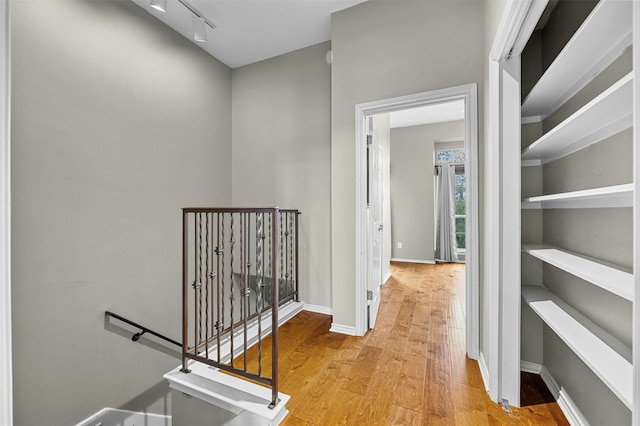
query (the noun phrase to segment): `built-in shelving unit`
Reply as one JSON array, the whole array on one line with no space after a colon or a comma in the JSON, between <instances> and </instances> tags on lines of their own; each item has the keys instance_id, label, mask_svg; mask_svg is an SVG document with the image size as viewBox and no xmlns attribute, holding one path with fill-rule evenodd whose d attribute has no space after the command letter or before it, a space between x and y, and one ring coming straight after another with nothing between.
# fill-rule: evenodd
<instances>
[{"instance_id":1,"label":"built-in shelving unit","mask_svg":"<svg viewBox=\"0 0 640 426\"><path fill-rule=\"evenodd\" d=\"M628 70L628 62L620 61L608 69L632 44L632 1L600 0L530 91L521 106L522 124L540 122L566 105L553 119L577 110L525 148L521 156L521 167L544 166L539 169L528 169L526 176L528 180L522 188L533 195L522 198L521 209L614 209L634 207L634 185L621 173L623 184L557 193L536 194L542 187L550 191L579 186L584 175L569 167L564 174L557 174L560 168L578 164L585 157L603 154L610 146L598 145L579 157L545 166L608 139L633 126L634 84L632 71L602 90L601 84ZM609 302L626 310L635 299L635 277L632 270L544 243L522 243L523 252L597 287L583 286L544 268L537 262L527 262L530 274L521 281L540 285L521 285L522 300L596 375L588 380L601 380L626 407L633 411L633 393L634 369L631 349L612 335L627 336L634 324L600 324L593 322L607 314L595 315L583 301L604 291L610 294ZM580 217L594 226L609 231L609 210L584 212L575 211L531 213L521 215L528 237L538 241L542 241L573 218ZM543 359L550 354L563 358L565 351L559 342L539 350ZM565 229L560 236L553 234L552 238L570 246L580 239ZM609 169L600 167L591 182L611 183L611 176L605 177ZM627 156L626 134L612 141ZM623 235L627 222L619 222L618 240L631 244ZM548 329L532 325L527 331L531 333L549 333ZM601 247L593 245L585 248L584 253L602 253ZM556 30L566 22L559 17L552 28ZM591 95L592 99L583 106L582 97ZM547 121L541 126L528 131L542 131ZM596 84L588 85L605 70ZM572 98L583 88L580 97ZM616 397L605 395L613 402ZM627 217L622 213L616 217Z\"/></svg>"},{"instance_id":2,"label":"built-in shelving unit","mask_svg":"<svg viewBox=\"0 0 640 426\"><path fill-rule=\"evenodd\" d=\"M582 88L599 72L612 62L625 49L632 44L632 23L630 2L625 2L613 0L601 0L594 10L549 67L543 76L532 89L522 104L522 116L526 118L538 117L538 121L548 116Z\"/></svg>"},{"instance_id":3,"label":"built-in shelving unit","mask_svg":"<svg viewBox=\"0 0 640 426\"><path fill-rule=\"evenodd\" d=\"M541 165L561 158L608 137L632 126L633 92L633 80L631 72L571 116L524 150L521 158L524 165Z\"/></svg>"},{"instance_id":4,"label":"built-in shelving unit","mask_svg":"<svg viewBox=\"0 0 640 426\"><path fill-rule=\"evenodd\" d=\"M527 253L545 262L580 278L628 300L634 301L634 286L633 275L630 271L593 259L569 252L546 244L528 243L523 243L522 250Z\"/></svg>"},{"instance_id":5,"label":"built-in shelving unit","mask_svg":"<svg viewBox=\"0 0 640 426\"><path fill-rule=\"evenodd\" d=\"M597 188L531 197L524 198L522 201L522 209L528 209L553 208L594 208L617 207L631 207L633 204L633 184L622 184L613 186Z\"/></svg>"},{"instance_id":6,"label":"built-in shelving unit","mask_svg":"<svg viewBox=\"0 0 640 426\"><path fill-rule=\"evenodd\" d=\"M628 408L632 409L633 385L633 367L631 361L631 350L590 320L556 296L543 287L533 286L522 286L522 298L540 317L612 391Z\"/></svg>"}]
</instances>

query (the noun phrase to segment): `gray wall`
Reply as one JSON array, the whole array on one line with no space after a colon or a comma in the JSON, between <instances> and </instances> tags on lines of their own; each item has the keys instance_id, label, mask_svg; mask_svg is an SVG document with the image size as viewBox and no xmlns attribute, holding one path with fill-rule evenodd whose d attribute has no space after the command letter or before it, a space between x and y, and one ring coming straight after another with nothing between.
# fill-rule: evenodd
<instances>
[{"instance_id":1,"label":"gray wall","mask_svg":"<svg viewBox=\"0 0 640 426\"><path fill-rule=\"evenodd\" d=\"M482 39L483 23L482 17L483 3L475 1L393 1L370 1L333 14L332 23L332 48L334 60L332 66L331 205L332 233L332 297L335 323L355 327L355 149L353 144L355 132L355 104L483 81Z\"/></svg>"},{"instance_id":2,"label":"gray wall","mask_svg":"<svg viewBox=\"0 0 640 426\"><path fill-rule=\"evenodd\" d=\"M435 141L456 138L464 139L464 120L426 125L395 128L391 130L391 195L392 225L392 258L397 259L421 261L435 261L434 252L435 213L434 180L434 151ZM397 242L402 242L402 248L398 248Z\"/></svg>"},{"instance_id":3,"label":"gray wall","mask_svg":"<svg viewBox=\"0 0 640 426\"><path fill-rule=\"evenodd\" d=\"M298 209L302 211L299 230L301 299L309 303L326 307L331 307L330 241L330 67L324 59L331 46L328 42L233 70L233 181L232 201L234 206L264 205Z\"/></svg>"},{"instance_id":4,"label":"gray wall","mask_svg":"<svg viewBox=\"0 0 640 426\"><path fill-rule=\"evenodd\" d=\"M181 207L192 205L227 205L231 203L231 70L129 1L95 1L73 0L52 2L12 2L12 127L13 337L15 425L72 425L106 406L165 413L170 411L168 388L161 376L180 361L153 348L146 338L137 343L130 342L131 333L118 334L120 324L105 325L103 312L108 308L177 339L180 335L181 257Z\"/></svg>"},{"instance_id":5,"label":"gray wall","mask_svg":"<svg viewBox=\"0 0 640 426\"><path fill-rule=\"evenodd\" d=\"M522 361L538 364L543 364L543 323L539 316L524 302L521 302L521 333L520 337L521 349L520 357ZM543 243L543 211L538 209L523 209L521 213L521 241L526 242ZM525 198L543 194L542 170L541 166L521 168L521 197ZM543 285L543 262L525 253L521 253L521 285ZM525 148L542 136L542 122L521 125L521 149ZM540 55L534 55L540 67ZM523 53L523 59L527 59Z\"/></svg>"}]
</instances>

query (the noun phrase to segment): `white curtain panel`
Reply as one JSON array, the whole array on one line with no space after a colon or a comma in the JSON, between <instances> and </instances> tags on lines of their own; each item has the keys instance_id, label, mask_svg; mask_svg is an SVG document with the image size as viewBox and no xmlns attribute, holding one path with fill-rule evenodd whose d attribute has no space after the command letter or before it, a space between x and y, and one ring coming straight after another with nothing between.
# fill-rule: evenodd
<instances>
[{"instance_id":1,"label":"white curtain panel","mask_svg":"<svg viewBox=\"0 0 640 426\"><path fill-rule=\"evenodd\" d=\"M452 262L458 261L455 225L455 204L454 200L455 190L455 167L452 167L447 164L443 164L438 168L437 185L437 207L436 230L436 241L435 254L436 260Z\"/></svg>"}]
</instances>

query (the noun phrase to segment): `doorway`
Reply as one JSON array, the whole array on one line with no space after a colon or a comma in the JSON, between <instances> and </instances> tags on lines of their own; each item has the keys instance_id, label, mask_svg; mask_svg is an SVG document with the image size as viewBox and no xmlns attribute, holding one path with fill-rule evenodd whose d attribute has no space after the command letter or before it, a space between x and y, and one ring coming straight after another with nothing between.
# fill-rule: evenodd
<instances>
[{"instance_id":1,"label":"doorway","mask_svg":"<svg viewBox=\"0 0 640 426\"><path fill-rule=\"evenodd\" d=\"M356 250L365 254L369 248L368 230L371 230L367 212L368 181L367 137L370 133L369 117L398 111L461 101L464 109L464 147L467 158L464 170L464 178L466 185L465 234L466 238L465 245L466 276L465 280L466 306L466 350L470 358L477 359L479 352L479 291L478 226L478 171L477 94L477 89L475 84L456 87L356 105ZM368 255L364 255L356 264L356 333L361 336L367 331L369 324L369 306L368 297L371 286L368 280L371 275L369 268Z\"/></svg>"}]
</instances>

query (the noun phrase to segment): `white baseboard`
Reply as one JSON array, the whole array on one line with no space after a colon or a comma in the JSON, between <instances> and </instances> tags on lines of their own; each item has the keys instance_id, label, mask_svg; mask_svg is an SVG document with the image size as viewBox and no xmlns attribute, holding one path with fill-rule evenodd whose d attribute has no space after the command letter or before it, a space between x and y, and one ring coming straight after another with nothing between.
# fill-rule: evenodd
<instances>
[{"instance_id":1,"label":"white baseboard","mask_svg":"<svg viewBox=\"0 0 640 426\"><path fill-rule=\"evenodd\" d=\"M220 360L223 364L231 361L231 347L234 347L234 357L244 352L246 342L246 349L250 348L258 342L259 330L262 337L266 337L270 335L272 331L272 324L271 311L262 314L260 321L260 327L257 321L250 323L247 328L246 337L243 328L231 335L230 334L221 339L219 349L213 345L209 350L209 355L210 359L216 359L218 349L220 352ZM290 301L279 307L278 315L279 326L281 326L297 314L303 310L303 302ZM190 365L197 361L190 360Z\"/></svg>"},{"instance_id":2,"label":"white baseboard","mask_svg":"<svg viewBox=\"0 0 640 426\"><path fill-rule=\"evenodd\" d=\"M382 283L383 285L387 283L387 282L392 276L391 272L389 272L383 279Z\"/></svg>"},{"instance_id":3,"label":"white baseboard","mask_svg":"<svg viewBox=\"0 0 640 426\"><path fill-rule=\"evenodd\" d=\"M520 364L520 370L523 372L535 374L539 374L541 373L542 365L538 363L536 363L525 361L521 361Z\"/></svg>"},{"instance_id":4,"label":"white baseboard","mask_svg":"<svg viewBox=\"0 0 640 426\"><path fill-rule=\"evenodd\" d=\"M392 258L391 261L394 262L416 263L425 264L436 264L435 260L430 260L412 259L396 258Z\"/></svg>"},{"instance_id":5,"label":"white baseboard","mask_svg":"<svg viewBox=\"0 0 640 426\"><path fill-rule=\"evenodd\" d=\"M481 375L485 388L485 389L488 393L489 390L489 375L487 366L483 355L482 352L479 355L478 362Z\"/></svg>"},{"instance_id":6,"label":"white baseboard","mask_svg":"<svg viewBox=\"0 0 640 426\"><path fill-rule=\"evenodd\" d=\"M356 336L356 331L355 327L332 323L331 327L329 331L341 334Z\"/></svg>"},{"instance_id":7,"label":"white baseboard","mask_svg":"<svg viewBox=\"0 0 640 426\"><path fill-rule=\"evenodd\" d=\"M324 306L311 304L305 302L304 305L303 310L322 314L331 315L332 315L332 309L333 308Z\"/></svg>"},{"instance_id":8,"label":"white baseboard","mask_svg":"<svg viewBox=\"0 0 640 426\"><path fill-rule=\"evenodd\" d=\"M543 364L541 367L540 375L542 379L547 386L552 395L556 400L567 420L572 426L589 426L589 424L576 405L569 396L564 389L560 388L555 380L547 369Z\"/></svg>"},{"instance_id":9,"label":"white baseboard","mask_svg":"<svg viewBox=\"0 0 640 426\"><path fill-rule=\"evenodd\" d=\"M149 426L162 426L171 423L171 416L139 412L110 408L103 408L103 409L92 415L75 426L91 426L105 424L143 424Z\"/></svg>"}]
</instances>

